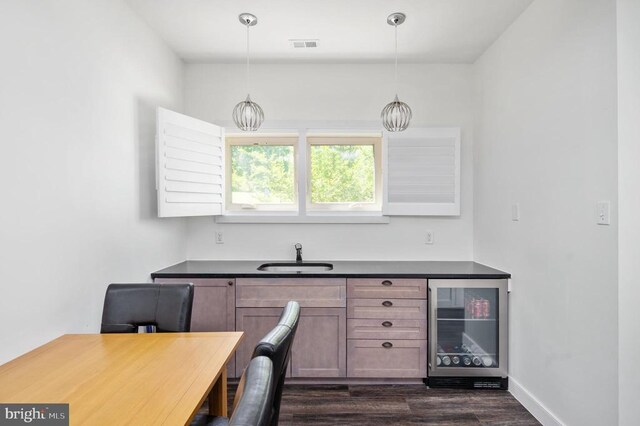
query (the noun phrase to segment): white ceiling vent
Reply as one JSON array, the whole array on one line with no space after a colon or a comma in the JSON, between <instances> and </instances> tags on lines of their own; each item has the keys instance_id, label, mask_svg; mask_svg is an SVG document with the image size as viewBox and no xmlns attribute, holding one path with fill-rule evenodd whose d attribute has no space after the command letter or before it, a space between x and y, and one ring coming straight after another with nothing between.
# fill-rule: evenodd
<instances>
[{"instance_id":1,"label":"white ceiling vent","mask_svg":"<svg viewBox=\"0 0 640 426\"><path fill-rule=\"evenodd\" d=\"M318 39L289 39L289 43L291 47L296 48L314 48L318 47Z\"/></svg>"}]
</instances>

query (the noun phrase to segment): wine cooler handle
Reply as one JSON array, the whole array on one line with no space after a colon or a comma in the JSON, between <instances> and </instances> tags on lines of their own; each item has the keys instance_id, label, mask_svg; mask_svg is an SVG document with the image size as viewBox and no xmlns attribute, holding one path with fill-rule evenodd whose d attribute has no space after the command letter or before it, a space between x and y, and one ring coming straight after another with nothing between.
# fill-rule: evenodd
<instances>
[{"instance_id":1,"label":"wine cooler handle","mask_svg":"<svg viewBox=\"0 0 640 426\"><path fill-rule=\"evenodd\" d=\"M382 302L382 305L386 307L389 307L393 305L394 304L390 301L386 301Z\"/></svg>"},{"instance_id":2,"label":"wine cooler handle","mask_svg":"<svg viewBox=\"0 0 640 426\"><path fill-rule=\"evenodd\" d=\"M387 327L392 327L393 323L389 321L384 321L382 324L382 326Z\"/></svg>"},{"instance_id":3,"label":"wine cooler handle","mask_svg":"<svg viewBox=\"0 0 640 426\"><path fill-rule=\"evenodd\" d=\"M390 342L386 342L382 343L382 345L384 348L390 348L394 345Z\"/></svg>"},{"instance_id":4,"label":"wine cooler handle","mask_svg":"<svg viewBox=\"0 0 640 426\"><path fill-rule=\"evenodd\" d=\"M382 280L382 285L386 286L390 286L392 285L392 281L388 280L384 280L383 282Z\"/></svg>"}]
</instances>

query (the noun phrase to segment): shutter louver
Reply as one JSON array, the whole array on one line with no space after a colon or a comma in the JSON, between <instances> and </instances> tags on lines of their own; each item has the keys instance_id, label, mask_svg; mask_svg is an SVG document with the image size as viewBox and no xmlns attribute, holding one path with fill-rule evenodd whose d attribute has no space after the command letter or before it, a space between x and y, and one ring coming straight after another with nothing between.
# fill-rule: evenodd
<instances>
[{"instance_id":1,"label":"shutter louver","mask_svg":"<svg viewBox=\"0 0 640 426\"><path fill-rule=\"evenodd\" d=\"M224 128L171 111L158 107L157 118L157 171L158 217L167 217L221 215L222 211L224 188Z\"/></svg>"},{"instance_id":2,"label":"shutter louver","mask_svg":"<svg viewBox=\"0 0 640 426\"><path fill-rule=\"evenodd\" d=\"M456 128L434 128L432 129L410 129L402 133L387 134L386 150L385 203L383 211L385 215L460 215L460 130Z\"/></svg>"}]
</instances>

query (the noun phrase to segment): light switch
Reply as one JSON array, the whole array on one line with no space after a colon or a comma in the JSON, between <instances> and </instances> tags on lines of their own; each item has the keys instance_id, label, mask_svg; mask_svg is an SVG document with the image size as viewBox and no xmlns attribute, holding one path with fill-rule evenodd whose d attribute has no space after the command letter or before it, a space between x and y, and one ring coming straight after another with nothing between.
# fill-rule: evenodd
<instances>
[{"instance_id":1,"label":"light switch","mask_svg":"<svg viewBox=\"0 0 640 426\"><path fill-rule=\"evenodd\" d=\"M514 203L516 204L512 204L511 211L512 222L513 221L519 221L520 219L520 207L518 203Z\"/></svg>"},{"instance_id":2,"label":"light switch","mask_svg":"<svg viewBox=\"0 0 640 426\"><path fill-rule=\"evenodd\" d=\"M425 244L429 244L429 245L434 243L434 235L433 231L426 231L425 240Z\"/></svg>"},{"instance_id":3,"label":"light switch","mask_svg":"<svg viewBox=\"0 0 640 426\"><path fill-rule=\"evenodd\" d=\"M598 201L597 204L597 225L610 225L610 201Z\"/></svg>"}]
</instances>

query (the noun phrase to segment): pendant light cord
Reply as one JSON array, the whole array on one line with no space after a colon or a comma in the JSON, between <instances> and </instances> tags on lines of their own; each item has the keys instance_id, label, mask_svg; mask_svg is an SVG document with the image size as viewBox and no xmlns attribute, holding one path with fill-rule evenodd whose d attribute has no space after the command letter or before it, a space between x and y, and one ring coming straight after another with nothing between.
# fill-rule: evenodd
<instances>
[{"instance_id":1,"label":"pendant light cord","mask_svg":"<svg viewBox=\"0 0 640 426\"><path fill-rule=\"evenodd\" d=\"M395 68L394 72L395 78L395 89L396 95L397 97L398 87L398 78L397 74L398 60L398 39L397 32L398 26L397 21L394 26L395 32Z\"/></svg>"},{"instance_id":2,"label":"pendant light cord","mask_svg":"<svg viewBox=\"0 0 640 426\"><path fill-rule=\"evenodd\" d=\"M249 95L250 77L249 64L250 66L249 55L249 51L250 46L249 39L249 31L250 27L248 22L246 26L247 30L247 46L246 73L246 83L247 95Z\"/></svg>"}]
</instances>

